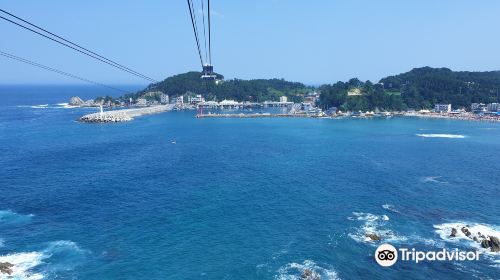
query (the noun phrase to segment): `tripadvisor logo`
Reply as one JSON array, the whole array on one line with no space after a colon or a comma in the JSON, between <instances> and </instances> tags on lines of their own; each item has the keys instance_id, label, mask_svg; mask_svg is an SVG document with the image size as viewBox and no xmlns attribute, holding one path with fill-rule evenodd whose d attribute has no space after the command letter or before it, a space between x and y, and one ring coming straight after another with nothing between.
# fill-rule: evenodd
<instances>
[{"instance_id":1,"label":"tripadvisor logo","mask_svg":"<svg viewBox=\"0 0 500 280\"><path fill-rule=\"evenodd\" d=\"M398 253L395 247L389 244L383 244L379 246L375 252L375 259L379 265L386 267L394 265L397 262L398 258Z\"/></svg>"},{"instance_id":2,"label":"tripadvisor logo","mask_svg":"<svg viewBox=\"0 0 500 280\"><path fill-rule=\"evenodd\" d=\"M443 249L439 251L418 251L414 249L402 248L397 249L393 246L389 244L382 244L375 250L375 259L378 264L382 266L387 267L394 265L398 260L398 255L400 260L401 261L414 262L418 264L419 262L424 261L478 261L480 253L479 251L461 251L457 249L451 250Z\"/></svg>"}]
</instances>

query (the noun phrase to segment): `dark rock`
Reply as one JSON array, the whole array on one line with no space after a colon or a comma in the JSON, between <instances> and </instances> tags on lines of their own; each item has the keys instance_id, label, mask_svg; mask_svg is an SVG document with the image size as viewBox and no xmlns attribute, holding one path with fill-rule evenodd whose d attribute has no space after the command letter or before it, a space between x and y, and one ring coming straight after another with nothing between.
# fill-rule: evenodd
<instances>
[{"instance_id":1,"label":"dark rock","mask_svg":"<svg viewBox=\"0 0 500 280\"><path fill-rule=\"evenodd\" d=\"M471 235L471 233L467 227L462 227L461 231L468 237L472 236Z\"/></svg>"},{"instance_id":2,"label":"dark rock","mask_svg":"<svg viewBox=\"0 0 500 280\"><path fill-rule=\"evenodd\" d=\"M489 243L492 252L500 252L500 242L499 238L493 236L489 236L490 240Z\"/></svg>"},{"instance_id":3,"label":"dark rock","mask_svg":"<svg viewBox=\"0 0 500 280\"><path fill-rule=\"evenodd\" d=\"M378 235L374 233L366 233L365 236L369 238L373 241L380 241L381 239L382 238Z\"/></svg>"},{"instance_id":4,"label":"dark rock","mask_svg":"<svg viewBox=\"0 0 500 280\"><path fill-rule=\"evenodd\" d=\"M478 242L478 239L475 235L473 238L474 241Z\"/></svg>"},{"instance_id":5,"label":"dark rock","mask_svg":"<svg viewBox=\"0 0 500 280\"><path fill-rule=\"evenodd\" d=\"M481 246L484 248L490 248L489 240L487 239L483 239L481 242Z\"/></svg>"},{"instance_id":6,"label":"dark rock","mask_svg":"<svg viewBox=\"0 0 500 280\"><path fill-rule=\"evenodd\" d=\"M320 276L311 270L309 269L305 269L302 274L301 277L301 279L306 280L321 280Z\"/></svg>"},{"instance_id":7,"label":"dark rock","mask_svg":"<svg viewBox=\"0 0 500 280\"><path fill-rule=\"evenodd\" d=\"M0 273L11 275L13 272L12 267L14 267L14 265L10 263L6 262L2 263L0 263Z\"/></svg>"},{"instance_id":8,"label":"dark rock","mask_svg":"<svg viewBox=\"0 0 500 280\"><path fill-rule=\"evenodd\" d=\"M455 228L452 228L451 232L450 237L456 237L457 231Z\"/></svg>"}]
</instances>

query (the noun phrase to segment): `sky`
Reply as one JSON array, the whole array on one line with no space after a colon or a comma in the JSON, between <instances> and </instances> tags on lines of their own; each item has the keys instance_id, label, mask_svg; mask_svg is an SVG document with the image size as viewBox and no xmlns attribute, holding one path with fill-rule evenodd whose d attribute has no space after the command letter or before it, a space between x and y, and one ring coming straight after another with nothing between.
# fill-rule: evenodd
<instances>
[{"instance_id":1,"label":"sky","mask_svg":"<svg viewBox=\"0 0 500 280\"><path fill-rule=\"evenodd\" d=\"M377 81L383 77L400 73L422 66L447 67L456 70L479 71L500 70L500 15L500 1L494 0L363 0L254 0L250 1L212 0L212 61L216 72L223 74L228 79L282 78L314 85L344 81L354 77L364 80ZM180 0L105 0L68 1L64 0L0 0L0 8L19 16L117 62L157 80L164 80L167 76L201 69L186 1ZM82 55L0 19L0 50L64 71L106 84L147 84L148 82ZM78 81L11 60L0 56L0 84L74 84ZM200 0L194 0L196 14L201 17Z\"/></svg>"}]
</instances>

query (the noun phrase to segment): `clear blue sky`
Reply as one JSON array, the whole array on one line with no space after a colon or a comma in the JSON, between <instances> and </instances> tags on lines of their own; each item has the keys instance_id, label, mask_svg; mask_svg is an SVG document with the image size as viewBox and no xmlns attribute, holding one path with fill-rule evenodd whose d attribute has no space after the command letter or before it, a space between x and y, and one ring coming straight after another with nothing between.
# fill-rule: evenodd
<instances>
[{"instance_id":1,"label":"clear blue sky","mask_svg":"<svg viewBox=\"0 0 500 280\"><path fill-rule=\"evenodd\" d=\"M330 83L355 77L376 81L384 76L404 72L412 68L424 66L447 67L456 70L469 70L480 71L500 69L500 0L382 0L378 1L342 0L258 0L246 1L212 0L213 20L213 61L216 71L230 78L279 78L311 84ZM200 68L186 2L182 0L150 0L146 1L116 0L93 0L79 1L57 0L2 0L0 7L156 79L163 79L171 75ZM0 50L33 60L50 66L101 82L115 84L140 84L146 82L93 60L0 20ZM79 82L0 57L0 84L77 83Z\"/></svg>"}]
</instances>

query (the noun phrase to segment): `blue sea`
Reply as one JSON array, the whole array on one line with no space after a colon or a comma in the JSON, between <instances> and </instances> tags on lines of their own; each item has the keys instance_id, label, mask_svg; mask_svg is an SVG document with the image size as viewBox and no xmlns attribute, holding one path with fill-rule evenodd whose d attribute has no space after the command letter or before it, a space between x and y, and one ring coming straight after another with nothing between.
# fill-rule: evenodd
<instances>
[{"instance_id":1,"label":"blue sea","mask_svg":"<svg viewBox=\"0 0 500 280\"><path fill-rule=\"evenodd\" d=\"M500 236L500 123L405 118L369 119L195 119L193 111L176 111L138 118L132 122L112 124L85 124L77 122L77 118L96 109L72 108L66 104L71 96L78 95L85 99L111 93L99 88L82 86L1 86L0 92L0 261L15 264L13 278L0 273L0 279L300 279L307 269L323 279L500 279L500 253L491 253L460 233L461 226L468 226L472 232ZM382 243L425 251L448 249L477 250L481 253L479 261L397 262L393 267L380 267L374 259L375 249ZM367 232L382 236L380 243L366 237ZM448 237L453 227L460 229L456 238Z\"/></svg>"}]
</instances>

